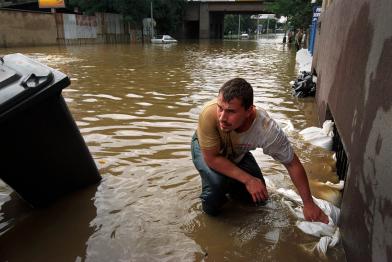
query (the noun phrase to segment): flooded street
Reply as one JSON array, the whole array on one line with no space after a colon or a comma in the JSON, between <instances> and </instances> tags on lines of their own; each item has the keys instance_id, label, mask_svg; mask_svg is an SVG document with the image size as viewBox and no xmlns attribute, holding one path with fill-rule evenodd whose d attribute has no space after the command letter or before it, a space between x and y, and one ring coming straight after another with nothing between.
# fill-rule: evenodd
<instances>
[{"instance_id":1,"label":"flooded street","mask_svg":"<svg viewBox=\"0 0 392 262\"><path fill-rule=\"evenodd\" d=\"M282 44L279 38L241 41L213 41L187 42L174 45L107 45L0 49L0 54L20 52L67 74L71 80L71 85L63 90L63 95L86 142L103 178L101 183L66 197L47 209L33 211L0 181L0 261L234 261L345 261L342 245L328 249L327 258L321 257L313 248L319 239L304 233L295 226L296 219L282 202L281 195L272 194L268 204L262 207L246 206L231 202L219 218L211 218L202 213L199 198L201 188L199 176L191 160L190 141L197 124L198 113L204 103L214 98L222 84L233 77L244 77L254 88L256 106L264 108L286 131L311 180L312 190L315 195L329 194L323 188L317 187L317 181L338 182L331 153L313 146L302 140L298 132L307 127L318 126L314 98L298 99L292 96L289 82L296 79L295 52ZM293 188L285 167L257 149L254 154L264 174L281 188Z\"/></svg>"}]
</instances>

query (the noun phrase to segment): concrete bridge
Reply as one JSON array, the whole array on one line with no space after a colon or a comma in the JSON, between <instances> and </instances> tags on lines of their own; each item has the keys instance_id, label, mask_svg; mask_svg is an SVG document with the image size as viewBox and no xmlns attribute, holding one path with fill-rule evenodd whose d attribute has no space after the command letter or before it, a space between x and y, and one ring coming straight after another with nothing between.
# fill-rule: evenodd
<instances>
[{"instance_id":1,"label":"concrete bridge","mask_svg":"<svg viewBox=\"0 0 392 262\"><path fill-rule=\"evenodd\" d=\"M224 17L225 14L259 14L266 13L266 7L274 0L263 0L259 1L253 0L255 1L200 1L188 2L188 5L185 11L183 33L183 38L218 39L223 39Z\"/></svg>"},{"instance_id":2,"label":"concrete bridge","mask_svg":"<svg viewBox=\"0 0 392 262\"><path fill-rule=\"evenodd\" d=\"M177 36L181 38L219 39L223 39L224 19L224 14L261 14L266 13L266 7L275 0L248 0L226 1L222 0L212 1L204 0L202 1L187 1L187 6L185 12L183 23L183 27L179 31ZM36 4L38 0L0 0L0 8L12 5L17 5Z\"/></svg>"}]
</instances>

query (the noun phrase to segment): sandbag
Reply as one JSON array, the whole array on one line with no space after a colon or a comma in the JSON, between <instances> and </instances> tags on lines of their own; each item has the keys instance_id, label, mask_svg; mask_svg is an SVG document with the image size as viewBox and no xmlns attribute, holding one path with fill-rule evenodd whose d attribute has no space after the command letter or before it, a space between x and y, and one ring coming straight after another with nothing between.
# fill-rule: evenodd
<instances>
[{"instance_id":1,"label":"sandbag","mask_svg":"<svg viewBox=\"0 0 392 262\"><path fill-rule=\"evenodd\" d=\"M283 203L287 206L293 215L298 218L296 225L302 232L321 238L314 248L321 254L325 255L327 251L328 247L332 247L339 243L340 239L340 234L339 229L337 226L340 214L340 209L329 202L324 200L313 197L313 200L322 210L328 217L330 223L326 224L319 222L305 221L303 213L303 203L301 197L292 189L277 188L274 184L268 177L264 177L267 187L270 192L278 193L284 197ZM338 184L328 183L336 187L343 187L343 180ZM294 208L294 203L298 206Z\"/></svg>"},{"instance_id":2,"label":"sandbag","mask_svg":"<svg viewBox=\"0 0 392 262\"><path fill-rule=\"evenodd\" d=\"M303 139L306 141L316 146L324 148L328 150L332 150L333 142L333 130L334 124L335 123L330 120L326 120L323 124L323 128L316 127L312 127L306 128L298 133L303 137Z\"/></svg>"}]
</instances>

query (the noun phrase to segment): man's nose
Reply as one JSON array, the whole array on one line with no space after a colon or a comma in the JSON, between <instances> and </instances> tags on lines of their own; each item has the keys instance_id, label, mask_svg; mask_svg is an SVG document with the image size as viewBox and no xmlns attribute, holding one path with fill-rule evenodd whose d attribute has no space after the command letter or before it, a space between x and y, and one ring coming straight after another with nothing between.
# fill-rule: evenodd
<instances>
[{"instance_id":1,"label":"man's nose","mask_svg":"<svg viewBox=\"0 0 392 262\"><path fill-rule=\"evenodd\" d=\"M225 121L227 116L224 110L223 110L220 115L219 120L221 121Z\"/></svg>"}]
</instances>

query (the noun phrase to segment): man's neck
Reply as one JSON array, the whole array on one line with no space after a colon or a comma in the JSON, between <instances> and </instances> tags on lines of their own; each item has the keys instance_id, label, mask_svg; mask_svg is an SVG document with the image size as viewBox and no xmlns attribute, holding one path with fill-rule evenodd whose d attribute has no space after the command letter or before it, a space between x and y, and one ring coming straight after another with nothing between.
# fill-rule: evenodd
<instances>
[{"instance_id":1,"label":"man's neck","mask_svg":"<svg viewBox=\"0 0 392 262\"><path fill-rule=\"evenodd\" d=\"M235 130L237 133L241 133L247 131L252 125L255 119L256 115L256 110L255 106L252 106L250 115L249 116L244 122L243 125Z\"/></svg>"}]
</instances>

